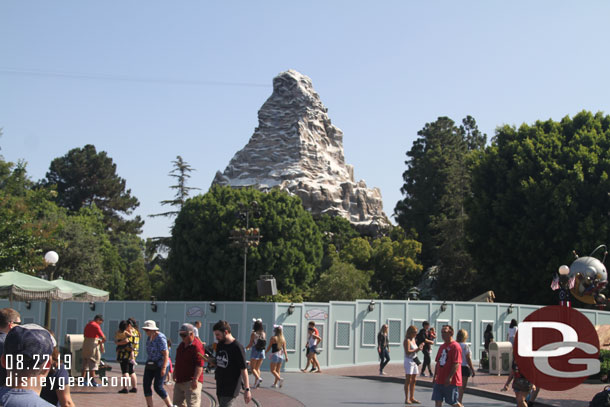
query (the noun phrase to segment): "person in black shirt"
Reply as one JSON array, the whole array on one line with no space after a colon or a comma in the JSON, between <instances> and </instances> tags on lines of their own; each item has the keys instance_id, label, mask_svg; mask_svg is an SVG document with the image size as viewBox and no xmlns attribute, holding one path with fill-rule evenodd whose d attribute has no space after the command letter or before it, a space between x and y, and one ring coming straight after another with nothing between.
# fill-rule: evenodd
<instances>
[{"instance_id":1,"label":"person in black shirt","mask_svg":"<svg viewBox=\"0 0 610 407\"><path fill-rule=\"evenodd\" d=\"M388 324L383 324L377 338L378 342L378 351L380 359L380 363L379 374L384 376L385 374L383 370L390 360L389 352L388 329Z\"/></svg>"},{"instance_id":2,"label":"person in black shirt","mask_svg":"<svg viewBox=\"0 0 610 407\"><path fill-rule=\"evenodd\" d=\"M432 376L431 365L431 359L430 355L431 347L435 342L430 338L429 331L430 325L428 321L424 321L422 325L423 328L420 330L416 337L416 343L418 346L423 343L424 345L423 350L424 360L421 372L421 376L425 377L425 371L427 367L430 376Z\"/></svg>"},{"instance_id":3,"label":"person in black shirt","mask_svg":"<svg viewBox=\"0 0 610 407\"><path fill-rule=\"evenodd\" d=\"M213 328L215 337L218 341L216 353L216 368L215 372L216 384L216 392L219 404L219 407L231 407L235 399L239 394L242 383L244 388L244 400L247 405L251 399L251 394L249 386L249 379L247 369L245 351L243 347L231 334L231 327L227 321L218 321Z\"/></svg>"}]
</instances>

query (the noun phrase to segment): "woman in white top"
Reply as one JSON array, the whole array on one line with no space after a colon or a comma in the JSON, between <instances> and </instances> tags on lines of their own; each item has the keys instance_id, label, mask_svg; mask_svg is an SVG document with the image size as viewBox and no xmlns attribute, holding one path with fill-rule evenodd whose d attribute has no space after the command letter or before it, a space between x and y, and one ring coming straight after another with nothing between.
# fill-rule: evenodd
<instances>
[{"instance_id":1,"label":"woman in white top","mask_svg":"<svg viewBox=\"0 0 610 407\"><path fill-rule=\"evenodd\" d=\"M423 349L423 342L419 347L416 343L415 338L418 332L417 327L411 325L407 330L405 339L403 343L405 354L404 360L405 376L404 393L405 391L405 404L420 404L420 402L414 398L415 385L418 372L418 367L414 359L416 358L416 354Z\"/></svg>"},{"instance_id":2,"label":"woman in white top","mask_svg":"<svg viewBox=\"0 0 610 407\"><path fill-rule=\"evenodd\" d=\"M246 347L246 350L252 349L251 352L251 359L250 364L252 372L255 378L255 382L253 388L259 387L263 380L261 376L260 368L265 358L266 335L263 328L262 319L254 319L253 329L249 343Z\"/></svg>"},{"instance_id":3,"label":"woman in white top","mask_svg":"<svg viewBox=\"0 0 610 407\"><path fill-rule=\"evenodd\" d=\"M275 379L274 384L270 387L282 387L284 380L281 376L281 367L283 362L288 360L286 349L286 342L283 333L283 329L281 325L274 325L274 335L270 340L270 342L267 348L267 354L271 349L271 357L270 370Z\"/></svg>"},{"instance_id":4,"label":"woman in white top","mask_svg":"<svg viewBox=\"0 0 610 407\"><path fill-rule=\"evenodd\" d=\"M512 319L510 323L510 324L507 335L507 339L513 346L514 344L514 340L518 329L518 325L516 319Z\"/></svg>"},{"instance_id":5,"label":"woman in white top","mask_svg":"<svg viewBox=\"0 0 610 407\"><path fill-rule=\"evenodd\" d=\"M461 365L462 381L462 385L459 389L459 397L458 399L459 403L462 403L463 395L465 390L467 386L468 380L470 376L475 377L475 371L472 362L471 355L471 351L467 343L468 335L467 331L461 328L458 332L456 339L460 346L462 351L462 361Z\"/></svg>"}]
</instances>

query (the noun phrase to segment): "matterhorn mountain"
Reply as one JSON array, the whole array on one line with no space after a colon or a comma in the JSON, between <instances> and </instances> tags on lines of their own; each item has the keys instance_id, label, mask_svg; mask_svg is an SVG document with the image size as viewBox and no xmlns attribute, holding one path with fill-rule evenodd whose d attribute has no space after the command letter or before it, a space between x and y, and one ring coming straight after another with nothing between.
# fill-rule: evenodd
<instances>
[{"instance_id":1,"label":"matterhorn mountain","mask_svg":"<svg viewBox=\"0 0 610 407\"><path fill-rule=\"evenodd\" d=\"M253 187L263 190L278 188L301 198L304 206L314 215L327 214L346 218L363 232L375 234L390 224L383 210L381 191L377 188L368 188L364 181L354 182L354 167L345 163L343 147L343 132L333 125L319 96L315 91L310 78L294 70L287 70L273 79L273 92L258 112L259 123L247 145L234 156L223 173L218 171L212 184L227 185L234 187Z\"/></svg>"}]
</instances>

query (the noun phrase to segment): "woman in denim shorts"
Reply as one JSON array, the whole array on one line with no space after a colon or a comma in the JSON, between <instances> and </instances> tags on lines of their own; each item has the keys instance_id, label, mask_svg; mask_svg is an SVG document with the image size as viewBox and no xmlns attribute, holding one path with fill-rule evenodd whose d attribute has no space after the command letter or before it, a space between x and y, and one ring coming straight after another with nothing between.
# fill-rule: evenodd
<instances>
[{"instance_id":1,"label":"woman in denim shorts","mask_svg":"<svg viewBox=\"0 0 610 407\"><path fill-rule=\"evenodd\" d=\"M259 387L262 382L260 368L265 358L266 335L263 329L262 319L254 319L253 328L249 344L246 346L246 350L251 349L251 357L250 364L252 372L255 378L253 388Z\"/></svg>"},{"instance_id":2,"label":"woman in denim shorts","mask_svg":"<svg viewBox=\"0 0 610 407\"><path fill-rule=\"evenodd\" d=\"M274 335L271 339L267 351L271 350L270 370L275 379L274 384L270 387L282 387L284 380L280 374L282 364L284 360L288 361L286 350L286 342L283 333L283 329L281 325L276 325L274 328Z\"/></svg>"}]
</instances>

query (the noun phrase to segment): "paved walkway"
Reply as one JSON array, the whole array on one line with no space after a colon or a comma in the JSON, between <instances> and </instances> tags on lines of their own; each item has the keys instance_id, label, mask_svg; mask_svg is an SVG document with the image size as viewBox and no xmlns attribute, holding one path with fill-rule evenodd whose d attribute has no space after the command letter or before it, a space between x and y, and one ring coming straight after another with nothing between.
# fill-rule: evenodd
<instances>
[{"instance_id":1,"label":"paved walkway","mask_svg":"<svg viewBox=\"0 0 610 407\"><path fill-rule=\"evenodd\" d=\"M324 374L284 373L286 381L283 389L273 389L269 387L274 379L269 372L263 372L263 385L253 391L254 402L248 406L279 407L292 407L313 406L317 407L350 405L375 406L402 406L404 377L402 365L397 363L386 366L386 376L378 376L377 365L361 366L353 366L344 368L326 369ZM138 393L118 394L119 387L93 388L72 388L73 398L77 406L94 406L131 407L135 405L144 405L142 389L143 366L139 365L136 369L138 377ZM500 391L508 376L498 376L479 373L468 385L470 393L465 395L464 404L468 406L508 407L514 405L514 393ZM587 407L594 394L604 389L604 384L584 384L574 389L564 392L555 392L541 391L537 401L543 406L570 407ZM431 397L431 378L418 377L416 397L422 402L422 406L432 406ZM205 375L202 402L201 407L213 407L215 402L215 383L213 375ZM120 370L116 364L110 364L114 368L107 376L117 377ZM165 406L155 393L153 397L155 407ZM235 407L246 406L241 397L235 402ZM173 386L166 386L170 398L173 393Z\"/></svg>"}]
</instances>

